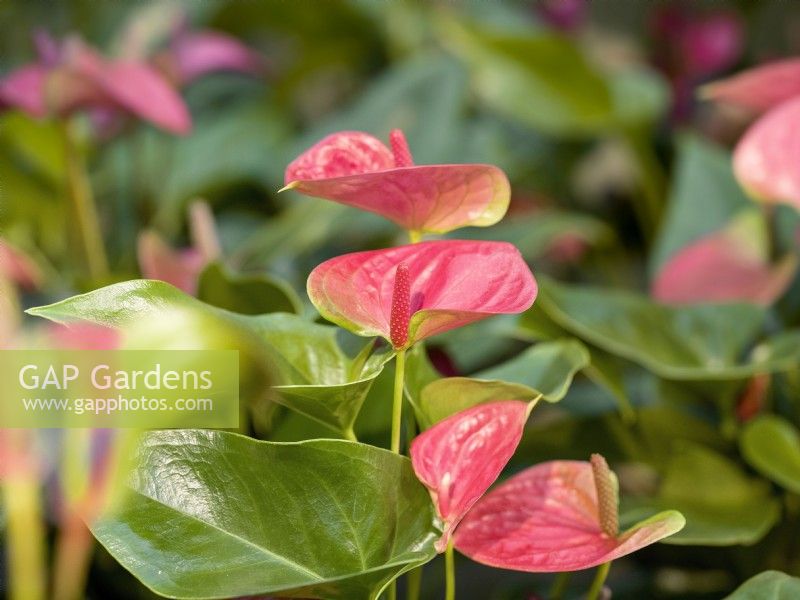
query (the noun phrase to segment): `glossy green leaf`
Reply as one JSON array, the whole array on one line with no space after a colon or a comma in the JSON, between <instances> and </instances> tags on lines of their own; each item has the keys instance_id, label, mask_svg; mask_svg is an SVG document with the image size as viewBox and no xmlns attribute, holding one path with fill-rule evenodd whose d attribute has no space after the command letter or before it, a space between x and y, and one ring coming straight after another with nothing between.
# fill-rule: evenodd
<instances>
[{"instance_id":1,"label":"glossy green leaf","mask_svg":"<svg viewBox=\"0 0 800 600\"><path fill-rule=\"evenodd\" d=\"M285 597L374 600L392 578L435 557L433 544L438 535L433 508L426 490L415 478L408 459L374 447L338 440L317 440L293 444L261 442L231 433L197 430L151 432L145 435L139 447L126 501L91 526L95 536L117 560L153 591L165 596L184 599L221 598L273 594Z\"/></svg>"},{"instance_id":2,"label":"glossy green leaf","mask_svg":"<svg viewBox=\"0 0 800 600\"><path fill-rule=\"evenodd\" d=\"M591 68L574 43L566 37L546 32L523 36L486 31L449 20L442 25L443 39L449 49L465 60L471 68L474 88L483 101L504 114L515 118L536 128L555 134L572 134L598 130L608 125L614 114L613 100L606 82Z\"/></svg>"},{"instance_id":3,"label":"glossy green leaf","mask_svg":"<svg viewBox=\"0 0 800 600\"><path fill-rule=\"evenodd\" d=\"M276 312L285 312L298 314L302 313L302 306L296 293L288 284L264 274L235 274L230 272L221 264L215 263L210 265L200 274L197 295L200 300L214 306L240 314L255 315Z\"/></svg>"},{"instance_id":4,"label":"glossy green leaf","mask_svg":"<svg viewBox=\"0 0 800 600\"><path fill-rule=\"evenodd\" d=\"M656 274L671 255L688 244L708 234L723 228L740 209L752 208L752 204L733 176L730 155L725 150L697 137L688 135L681 138L678 148L676 172L669 198L667 211L650 257L650 272Z\"/></svg>"},{"instance_id":5,"label":"glossy green leaf","mask_svg":"<svg viewBox=\"0 0 800 600\"><path fill-rule=\"evenodd\" d=\"M800 493L800 433L791 423L780 417L773 415L763 415L746 424L740 438L740 446L743 456L747 462L762 474L783 487L796 493Z\"/></svg>"},{"instance_id":6,"label":"glossy green leaf","mask_svg":"<svg viewBox=\"0 0 800 600\"><path fill-rule=\"evenodd\" d=\"M684 443L674 447L675 453L668 465L658 495L647 505L653 510L676 509L686 517L686 528L665 542L670 544L711 546L750 545L761 540L777 521L780 514L780 504L771 495L768 483L748 476L734 463L720 454L699 445Z\"/></svg>"},{"instance_id":7,"label":"glossy green leaf","mask_svg":"<svg viewBox=\"0 0 800 600\"><path fill-rule=\"evenodd\" d=\"M391 355L387 353L367 357L366 353L352 358L340 347L337 337L338 328L314 324L293 315L282 313L253 316L236 314L204 303L163 282L144 280L135 280L106 287L47 306L31 309L29 313L62 323L83 320L114 327L128 327L174 310L189 311L217 323L228 338L237 339L265 355L272 373L279 383L272 388L278 392L277 401L336 430L349 435L364 399L373 381Z\"/></svg>"},{"instance_id":8,"label":"glossy green leaf","mask_svg":"<svg viewBox=\"0 0 800 600\"><path fill-rule=\"evenodd\" d=\"M778 571L772 571L763 572L749 579L725 599L728 600L793 600L800 597L800 578L794 577Z\"/></svg>"},{"instance_id":9,"label":"glossy green leaf","mask_svg":"<svg viewBox=\"0 0 800 600\"><path fill-rule=\"evenodd\" d=\"M540 328L549 321L609 353L637 363L661 377L678 380L719 380L742 379L757 373L789 370L800 364L800 331L786 331L750 349L764 325L766 314L762 308L746 304L694 305L682 307L670 307L658 304L638 294L612 289L558 284L550 280L543 280L534 310L546 312L546 319L537 319L533 326Z\"/></svg>"},{"instance_id":10,"label":"glossy green leaf","mask_svg":"<svg viewBox=\"0 0 800 600\"><path fill-rule=\"evenodd\" d=\"M453 414L481 403L503 400L525 400L543 399L549 402L556 402L564 397L575 374L588 365L589 355L584 346L574 339L537 344L506 363L477 373L472 378L454 377L439 379L428 384L420 391L419 410L427 427Z\"/></svg>"}]
</instances>

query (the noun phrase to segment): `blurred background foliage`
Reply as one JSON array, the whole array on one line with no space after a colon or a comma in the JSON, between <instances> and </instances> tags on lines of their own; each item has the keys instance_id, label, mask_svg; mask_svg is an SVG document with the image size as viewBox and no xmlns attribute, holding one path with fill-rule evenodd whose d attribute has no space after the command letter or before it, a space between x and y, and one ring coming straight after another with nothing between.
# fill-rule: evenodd
<instances>
[{"instance_id":1,"label":"blurred background foliage","mask_svg":"<svg viewBox=\"0 0 800 600\"><path fill-rule=\"evenodd\" d=\"M720 598L755 573L771 568L798 573L800 519L800 439L790 427L785 448L762 449L776 433L768 428L743 436L742 400L761 375L772 382L757 401L792 423L800 419L797 328L800 324L800 280L772 308L728 307L711 318L700 308L657 313L645 298L654 275L677 250L756 208L732 177L729 151L747 123L698 98L695 89L711 80L770 59L800 52L800 5L788 2L693 2L379 1L201 1L181 3L193 26L228 32L265 56L267 70L260 78L220 72L191 85L184 93L194 122L191 134L178 138L137 122L108 139L92 136L88 122L79 122L111 265L110 280L88 280L75 259L72 218L63 197L63 142L53 124L10 111L0 115L1 234L34 258L47 275L42 289L22 298L28 307L138 276L137 237L145 228L156 231L175 248L190 245L186 209L199 196L212 206L229 270L268 281L231 284L220 269L204 273L205 301L245 313L261 312L254 295L278 296L279 309L313 315L303 288L309 271L322 260L347 252L403 243L399 230L378 216L289 192L278 195L287 162L326 134L343 129L364 130L386 140L390 129L403 128L417 163L487 162L502 167L512 181L513 199L507 218L493 228L460 230L451 237L506 240L517 245L544 286L536 307L522 318L496 318L434 339L427 350L443 374L473 374L513 358L535 340L581 339L591 357L591 366L581 370L563 401L537 409L512 467L519 468L551 458L585 458L602 451L619 472L631 523L639 511L660 507L682 509L690 523L683 533L616 565L610 581L615 598ZM0 4L0 73L33 59L32 32L43 27L59 37L75 32L110 53L127 23L156 3L79 1L6 1ZM544 595L551 578L492 570L459 560L459 586L473 598L532 598ZM360 439L386 446L392 366L378 373L355 427ZM97 553L89 581L88 598L146 598L150 595L106 554ZM253 425L253 433L277 441L332 436L331 431L273 404ZM666 13L699 25L721 16L731 24L722 58L708 65ZM779 207L771 221L771 257L792 251L800 218L791 207ZM429 597L436 597L441 569L430 568L424 580ZM548 280L604 287L594 294ZM525 383L524 363L517 378L506 367L503 378Z\"/></svg>"}]
</instances>

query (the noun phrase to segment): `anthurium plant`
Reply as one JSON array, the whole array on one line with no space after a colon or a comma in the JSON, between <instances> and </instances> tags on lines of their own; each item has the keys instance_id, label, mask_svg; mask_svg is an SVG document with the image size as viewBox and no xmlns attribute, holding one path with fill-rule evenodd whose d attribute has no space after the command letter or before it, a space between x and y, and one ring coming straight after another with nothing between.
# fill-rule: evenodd
<instances>
[{"instance_id":1,"label":"anthurium plant","mask_svg":"<svg viewBox=\"0 0 800 600\"><path fill-rule=\"evenodd\" d=\"M327 600L632 600L785 599L800 596L800 59L796 58L798 11L791 3L645 3L603 6L569 0L504 3L321 2L97 3L69 0L57 6L26 1L0 6L0 18L15 15L0 41L0 552L0 592L12 600L293 598ZM170 382L225 368L228 376L205 397L177 399L229 409L217 422L166 408ZM110 407L133 401L136 373L159 383L158 408L131 423ZM88 359L116 377L94 397L80 389L72 404L57 404ZM200 356L199 368L172 374L166 362ZM38 425L20 405L67 417ZM158 369L126 369L126 360L158 362Z\"/></svg>"}]
</instances>

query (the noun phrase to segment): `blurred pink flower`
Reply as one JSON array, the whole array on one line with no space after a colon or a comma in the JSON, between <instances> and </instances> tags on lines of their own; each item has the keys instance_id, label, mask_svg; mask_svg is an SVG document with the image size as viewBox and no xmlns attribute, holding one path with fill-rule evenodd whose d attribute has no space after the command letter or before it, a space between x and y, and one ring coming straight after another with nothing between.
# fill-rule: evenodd
<instances>
[{"instance_id":1,"label":"blurred pink flower","mask_svg":"<svg viewBox=\"0 0 800 600\"><path fill-rule=\"evenodd\" d=\"M786 203L800 209L800 170L797 166L797 157L800 153L800 59L785 59L757 67L723 80L715 82L703 88L702 95L709 99L743 108L754 115L762 114L748 129L735 147L733 159L734 173L740 184L756 199L772 203Z\"/></svg>"},{"instance_id":2,"label":"blurred pink flower","mask_svg":"<svg viewBox=\"0 0 800 600\"><path fill-rule=\"evenodd\" d=\"M34 290L40 287L43 282L43 275L39 267L29 256L6 241L0 238L0 277L9 280L23 289L28 290Z\"/></svg>"},{"instance_id":3,"label":"blurred pink flower","mask_svg":"<svg viewBox=\"0 0 800 600\"><path fill-rule=\"evenodd\" d=\"M205 30L195 31L180 30L173 37L167 49L154 56L154 63L173 81L180 86L184 86L205 75L216 72L225 71L254 75L258 75L264 70L264 61L261 55L250 49L235 38L218 32Z\"/></svg>"},{"instance_id":4,"label":"blurred pink flower","mask_svg":"<svg viewBox=\"0 0 800 600\"><path fill-rule=\"evenodd\" d=\"M585 21L589 7L589 0L537 0L534 5L536 12L541 19L553 27L565 31L571 31L577 28Z\"/></svg>"},{"instance_id":5,"label":"blurred pink flower","mask_svg":"<svg viewBox=\"0 0 800 600\"><path fill-rule=\"evenodd\" d=\"M164 281L191 295L196 293L200 274L207 265L220 257L221 252L218 241L212 212L205 202L195 201L189 208L189 224L192 240L192 247L173 250L157 232L149 230L144 231L139 235L137 250L140 269L144 278Z\"/></svg>"},{"instance_id":6,"label":"blurred pink flower","mask_svg":"<svg viewBox=\"0 0 800 600\"><path fill-rule=\"evenodd\" d=\"M60 44L40 34L37 39L40 57L37 62L17 69L0 81L0 107L18 108L39 119L49 115L65 116L81 110L102 109L115 109L150 122L172 133L185 134L191 129L191 122L187 107L169 83L152 67L140 61L105 59L77 37L72 37Z\"/></svg>"},{"instance_id":7,"label":"blurred pink flower","mask_svg":"<svg viewBox=\"0 0 800 600\"><path fill-rule=\"evenodd\" d=\"M752 231L735 225L703 237L679 250L664 265L653 283L652 294L657 301L673 304L681 304L707 302L748 302L764 305L770 305L783 294L789 285L797 269L797 260L792 254L774 265L770 264L765 248L760 245Z\"/></svg>"},{"instance_id":8,"label":"blurred pink flower","mask_svg":"<svg viewBox=\"0 0 800 600\"><path fill-rule=\"evenodd\" d=\"M677 118L685 118L690 111L694 87L698 81L733 65L742 53L744 34L742 22L736 13L728 10L716 10L703 12L690 8L689 4L682 5L668 4L659 6L654 12L650 27L655 46L655 63L669 78L672 83L674 96L674 113Z\"/></svg>"}]
</instances>

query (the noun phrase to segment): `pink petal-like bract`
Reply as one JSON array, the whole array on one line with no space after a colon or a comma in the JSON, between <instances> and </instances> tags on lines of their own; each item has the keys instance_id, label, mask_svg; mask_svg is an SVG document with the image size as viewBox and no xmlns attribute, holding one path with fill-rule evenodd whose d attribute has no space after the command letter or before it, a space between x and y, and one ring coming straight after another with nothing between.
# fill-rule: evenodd
<instances>
[{"instance_id":1,"label":"pink petal-like bract","mask_svg":"<svg viewBox=\"0 0 800 600\"><path fill-rule=\"evenodd\" d=\"M255 75L263 69L263 61L260 55L253 51L233 37L210 31L181 32L173 41L170 47L173 66L180 84L185 85L206 74L221 71L229 71Z\"/></svg>"},{"instance_id":2,"label":"pink petal-like bract","mask_svg":"<svg viewBox=\"0 0 800 600\"><path fill-rule=\"evenodd\" d=\"M792 58L765 64L705 86L702 91L704 97L714 100L736 105L755 112L762 112L774 107L796 96L800 96L800 58Z\"/></svg>"},{"instance_id":3,"label":"pink petal-like bract","mask_svg":"<svg viewBox=\"0 0 800 600\"><path fill-rule=\"evenodd\" d=\"M530 572L559 572L585 569L614 560L658 541L679 531L685 523L683 516L673 511L666 511L644 521L615 537L603 533L600 523L595 483L591 463L576 461L552 461L529 468L501 484L477 502L460 524L454 535L455 547L462 553L478 562L495 567Z\"/></svg>"},{"instance_id":4,"label":"pink petal-like bract","mask_svg":"<svg viewBox=\"0 0 800 600\"><path fill-rule=\"evenodd\" d=\"M391 150L375 137L359 132L344 132L329 136L295 159L286 169L285 180L287 187L308 195L327 199L381 215L409 231L443 233L465 226L487 226L498 222L506 212L510 198L510 185L503 171L490 164L453 164L404 166L398 165Z\"/></svg>"},{"instance_id":5,"label":"pink petal-like bract","mask_svg":"<svg viewBox=\"0 0 800 600\"><path fill-rule=\"evenodd\" d=\"M425 338L498 314L520 313L531 306L537 294L537 283L516 247L506 242L444 240L425 242L382 250L351 253L328 260L315 268L308 278L307 287L309 297L323 317L359 335L391 338L390 320L396 271L399 264L407 264L410 290L410 318L407 346Z\"/></svg>"},{"instance_id":6,"label":"pink petal-like bract","mask_svg":"<svg viewBox=\"0 0 800 600\"><path fill-rule=\"evenodd\" d=\"M652 290L653 297L658 301L671 304L681 304L707 302L747 302L763 305L769 305L782 295L790 283L796 270L796 261L784 261L773 267L760 257L749 252L747 246L726 230L706 236L682 249L669 259L655 279Z\"/></svg>"},{"instance_id":7,"label":"pink petal-like bract","mask_svg":"<svg viewBox=\"0 0 800 600\"><path fill-rule=\"evenodd\" d=\"M76 322L68 325L50 324L47 330L51 342L54 348L82 350L114 350L120 347L121 335L118 330L97 324L84 322Z\"/></svg>"},{"instance_id":8,"label":"pink petal-like bract","mask_svg":"<svg viewBox=\"0 0 800 600\"><path fill-rule=\"evenodd\" d=\"M0 238L0 278L8 279L25 290L34 290L40 287L44 281L44 276L38 265L27 255L17 248Z\"/></svg>"},{"instance_id":9,"label":"pink petal-like bract","mask_svg":"<svg viewBox=\"0 0 800 600\"><path fill-rule=\"evenodd\" d=\"M501 401L476 406L451 416L416 437L412 443L409 452L416 475L430 491L439 516L445 523L444 535L437 544L437 550L444 551L451 534L467 512L498 477L514 453L522 437L525 424L530 411L528 403L517 401Z\"/></svg>"},{"instance_id":10,"label":"pink petal-like bract","mask_svg":"<svg viewBox=\"0 0 800 600\"><path fill-rule=\"evenodd\" d=\"M298 157L287 166L285 173L285 184L295 181L310 180L323 180L351 175L384 170L393 168L395 163L392 151L375 137L365 133L353 131L345 131L327 136Z\"/></svg>"},{"instance_id":11,"label":"pink petal-like bract","mask_svg":"<svg viewBox=\"0 0 800 600\"><path fill-rule=\"evenodd\" d=\"M145 278L164 281L191 295L196 293L200 273L208 262L199 250L192 248L175 250L166 244L162 238L152 231L146 231L140 234L138 241L138 259L141 272Z\"/></svg>"},{"instance_id":12,"label":"pink petal-like bract","mask_svg":"<svg viewBox=\"0 0 800 600\"><path fill-rule=\"evenodd\" d=\"M733 166L735 175L740 184L755 197L766 202L787 203L800 210L800 169L797 164L800 153L800 95L769 111L757 120L748 130L736 146L733 157Z\"/></svg>"},{"instance_id":13,"label":"pink petal-like bract","mask_svg":"<svg viewBox=\"0 0 800 600\"><path fill-rule=\"evenodd\" d=\"M47 69L41 65L36 64L18 68L0 81L0 106L6 106L19 109L38 119L47 115L47 109L44 91Z\"/></svg>"},{"instance_id":14,"label":"pink petal-like bract","mask_svg":"<svg viewBox=\"0 0 800 600\"><path fill-rule=\"evenodd\" d=\"M106 63L100 71L95 74L96 81L112 100L133 114L156 125L172 133L185 134L191 130L191 119L184 101L162 76L153 68L142 63L117 61Z\"/></svg>"}]
</instances>

